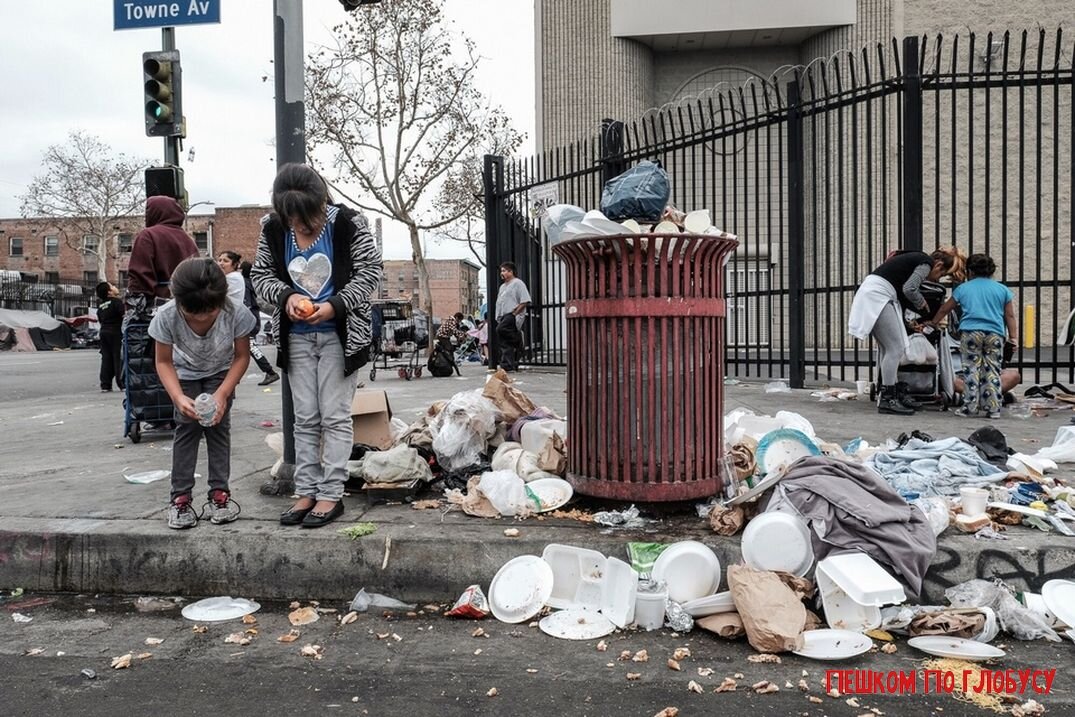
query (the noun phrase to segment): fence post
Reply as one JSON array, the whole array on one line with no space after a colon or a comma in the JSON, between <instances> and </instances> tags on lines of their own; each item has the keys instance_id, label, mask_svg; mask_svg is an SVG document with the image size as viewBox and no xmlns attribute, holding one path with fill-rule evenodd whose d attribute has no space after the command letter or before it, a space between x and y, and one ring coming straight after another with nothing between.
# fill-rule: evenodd
<instances>
[{"instance_id":1,"label":"fence post","mask_svg":"<svg viewBox=\"0 0 1075 717\"><path fill-rule=\"evenodd\" d=\"M503 183L503 156L485 155L484 159L483 176L485 215L486 265L487 275L486 326L489 368L496 369L498 360L495 313L496 294L500 282L499 275L499 266L502 260L500 242L502 238L499 225L500 217L500 206Z\"/></svg>"},{"instance_id":2,"label":"fence post","mask_svg":"<svg viewBox=\"0 0 1075 717\"><path fill-rule=\"evenodd\" d=\"M600 157L602 165L602 185L626 171L626 165L622 158L624 151L624 126L623 122L606 118L602 120L601 134L599 139L600 145Z\"/></svg>"},{"instance_id":3,"label":"fence post","mask_svg":"<svg viewBox=\"0 0 1075 717\"><path fill-rule=\"evenodd\" d=\"M805 335L805 228L804 211L805 203L803 125L800 92L798 78L786 83L786 98L788 109L787 161L788 165L788 229L789 377L791 388L803 388L805 383L805 362L806 358Z\"/></svg>"},{"instance_id":4,"label":"fence post","mask_svg":"<svg viewBox=\"0 0 1075 717\"><path fill-rule=\"evenodd\" d=\"M915 36L904 37L902 69L903 77L902 122L903 126L902 149L903 172L902 177L903 211L903 226L902 249L921 252L923 246L923 203L922 184L923 162L923 132L922 83L919 58L919 38Z\"/></svg>"}]
</instances>

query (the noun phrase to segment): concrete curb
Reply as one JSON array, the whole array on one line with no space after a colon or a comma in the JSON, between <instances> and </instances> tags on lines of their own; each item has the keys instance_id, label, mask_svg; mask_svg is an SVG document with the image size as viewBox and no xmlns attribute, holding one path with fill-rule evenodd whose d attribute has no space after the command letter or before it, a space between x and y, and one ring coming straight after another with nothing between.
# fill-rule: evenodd
<instances>
[{"instance_id":1,"label":"concrete curb","mask_svg":"<svg viewBox=\"0 0 1075 717\"><path fill-rule=\"evenodd\" d=\"M193 597L227 594L254 598L348 600L362 587L414 602L451 600L471 583L487 586L500 565L521 554L540 555L547 543L573 544L624 557L626 542L698 539L714 549L725 567L741 560L738 538L721 538L704 529L654 533L631 531L604 532L587 525L551 525L478 520L418 525L395 519L378 522L375 534L351 541L331 528L314 531L284 528L266 520L242 520L227 526L200 525L191 531L173 532L157 521L2 518L0 526L0 587L22 587L31 591L118 594L157 594ZM1045 580L1075 575L1075 541L1019 529L1015 539L998 543L975 540L967 535L944 535L929 573L922 602L943 603L944 588L977 577L998 577L1021 589L1039 590ZM505 538L502 530L513 525L521 530L518 538Z\"/></svg>"}]
</instances>

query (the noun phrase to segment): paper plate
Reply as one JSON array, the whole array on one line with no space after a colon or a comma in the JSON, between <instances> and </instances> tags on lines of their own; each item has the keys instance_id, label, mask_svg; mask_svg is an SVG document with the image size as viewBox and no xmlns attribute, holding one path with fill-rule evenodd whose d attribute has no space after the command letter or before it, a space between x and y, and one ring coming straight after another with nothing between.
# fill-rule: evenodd
<instances>
[{"instance_id":1,"label":"paper plate","mask_svg":"<svg viewBox=\"0 0 1075 717\"><path fill-rule=\"evenodd\" d=\"M551 569L553 576L553 586L545 604L558 609L583 608L598 610L601 603L602 583L605 578L607 558L599 552L584 548L558 544L548 544L543 551L541 558Z\"/></svg>"},{"instance_id":2,"label":"paper plate","mask_svg":"<svg viewBox=\"0 0 1075 717\"><path fill-rule=\"evenodd\" d=\"M201 600L190 604L184 607L181 612L184 618L198 622L216 622L237 619L260 610L260 605L256 602L241 598L233 598L229 596L220 596Z\"/></svg>"},{"instance_id":3,"label":"paper plate","mask_svg":"<svg viewBox=\"0 0 1075 717\"><path fill-rule=\"evenodd\" d=\"M629 232L637 234L641 232L641 228L637 221L633 219L628 219L621 222L621 226Z\"/></svg>"},{"instance_id":4,"label":"paper plate","mask_svg":"<svg viewBox=\"0 0 1075 717\"><path fill-rule=\"evenodd\" d=\"M572 640L591 640L605 636L615 631L615 625L606 617L599 612L577 608L554 612L542 619L539 623L539 627L544 633L557 638Z\"/></svg>"},{"instance_id":5,"label":"paper plate","mask_svg":"<svg viewBox=\"0 0 1075 717\"><path fill-rule=\"evenodd\" d=\"M1054 579L1046 582L1042 587L1041 596L1045 603L1047 610L1066 626L1075 628L1075 581L1059 579Z\"/></svg>"},{"instance_id":6,"label":"paper plate","mask_svg":"<svg viewBox=\"0 0 1075 717\"><path fill-rule=\"evenodd\" d=\"M789 466L796 461L802 458L820 455L820 450L806 434L796 429L782 428L767 433L759 440L758 449L756 455L759 472L765 475Z\"/></svg>"},{"instance_id":7,"label":"paper plate","mask_svg":"<svg viewBox=\"0 0 1075 717\"><path fill-rule=\"evenodd\" d=\"M800 577L808 573L814 561L809 526L799 517L788 512L772 511L757 516L748 523L742 537L741 544L742 555L746 564L758 570L787 572Z\"/></svg>"},{"instance_id":8,"label":"paper plate","mask_svg":"<svg viewBox=\"0 0 1075 717\"><path fill-rule=\"evenodd\" d=\"M629 564L614 557L609 557L606 564L605 578L602 584L600 611L607 618L617 627L622 628L632 623L634 619L639 576Z\"/></svg>"},{"instance_id":9,"label":"paper plate","mask_svg":"<svg viewBox=\"0 0 1075 717\"><path fill-rule=\"evenodd\" d=\"M803 632L804 644L802 650L792 651L797 655L818 660L845 660L868 652L873 646L872 640L864 634L848 630L828 629L818 629Z\"/></svg>"},{"instance_id":10,"label":"paper plate","mask_svg":"<svg viewBox=\"0 0 1075 717\"><path fill-rule=\"evenodd\" d=\"M993 646L970 639L939 635L941 636L918 636L907 641L909 645L925 653L939 657L961 659L972 661L1004 657L1006 653L1002 650Z\"/></svg>"},{"instance_id":11,"label":"paper plate","mask_svg":"<svg viewBox=\"0 0 1075 717\"><path fill-rule=\"evenodd\" d=\"M1049 514L1044 511L1026 506L1011 503L997 502L989 502L987 507L1018 513L1029 516L1043 518L1047 518Z\"/></svg>"},{"instance_id":12,"label":"paper plate","mask_svg":"<svg viewBox=\"0 0 1075 717\"><path fill-rule=\"evenodd\" d=\"M703 209L689 212L684 219L684 227L687 232L698 234L704 233L711 225L710 215L708 209Z\"/></svg>"},{"instance_id":13,"label":"paper plate","mask_svg":"<svg viewBox=\"0 0 1075 717\"><path fill-rule=\"evenodd\" d=\"M681 541L669 546L655 561L651 576L654 581L666 583L669 599L681 603L712 595L719 587L721 568L719 560L710 548L697 541Z\"/></svg>"},{"instance_id":14,"label":"paper plate","mask_svg":"<svg viewBox=\"0 0 1075 717\"><path fill-rule=\"evenodd\" d=\"M545 512L555 510L561 507L571 500L573 493L572 486L565 480L556 477L540 478L526 483L526 489L535 496L542 506L537 512Z\"/></svg>"},{"instance_id":15,"label":"paper plate","mask_svg":"<svg viewBox=\"0 0 1075 717\"><path fill-rule=\"evenodd\" d=\"M730 591L726 591L687 602L681 605L685 611L693 617L703 617L718 614L737 611L735 604Z\"/></svg>"},{"instance_id":16,"label":"paper plate","mask_svg":"<svg viewBox=\"0 0 1075 717\"><path fill-rule=\"evenodd\" d=\"M498 620L508 623L517 623L526 621L538 614L550 596L553 586L553 573L551 567L538 556L524 555L510 560L499 569L491 582L488 597L492 613Z\"/></svg>"}]
</instances>

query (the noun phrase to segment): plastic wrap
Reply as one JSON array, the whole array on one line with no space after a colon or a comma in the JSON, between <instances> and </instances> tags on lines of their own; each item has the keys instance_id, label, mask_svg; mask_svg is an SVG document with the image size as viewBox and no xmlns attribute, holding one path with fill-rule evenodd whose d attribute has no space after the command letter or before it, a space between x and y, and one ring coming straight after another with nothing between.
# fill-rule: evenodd
<instances>
[{"instance_id":1,"label":"plastic wrap","mask_svg":"<svg viewBox=\"0 0 1075 717\"><path fill-rule=\"evenodd\" d=\"M974 579L949 588L945 592L945 596L953 607L989 607L995 612L1003 630L1019 640L1032 640L1043 638L1056 642L1062 641L1044 618L1018 602L1011 590L1001 582L992 582L981 579Z\"/></svg>"},{"instance_id":2,"label":"plastic wrap","mask_svg":"<svg viewBox=\"0 0 1075 717\"><path fill-rule=\"evenodd\" d=\"M926 516L935 536L939 536L950 526L950 516L947 499L939 496L920 498L910 501L910 504L919 508Z\"/></svg>"},{"instance_id":3,"label":"plastic wrap","mask_svg":"<svg viewBox=\"0 0 1075 717\"><path fill-rule=\"evenodd\" d=\"M478 487L481 492L501 515L505 516L526 515L533 511L535 507L528 497L525 484L521 478L511 470L488 472L482 475Z\"/></svg>"},{"instance_id":4,"label":"plastic wrap","mask_svg":"<svg viewBox=\"0 0 1075 717\"><path fill-rule=\"evenodd\" d=\"M394 610L402 610L411 611L415 609L416 605L404 603L398 600L376 593L368 593L363 587L356 595L353 599L349 607L350 611L361 612L366 612L370 607Z\"/></svg>"},{"instance_id":5,"label":"plastic wrap","mask_svg":"<svg viewBox=\"0 0 1075 717\"><path fill-rule=\"evenodd\" d=\"M496 429L497 409L491 401L483 396L481 388L457 394L451 398L431 424L433 439L432 447L442 468L449 472L455 472L478 463Z\"/></svg>"}]
</instances>

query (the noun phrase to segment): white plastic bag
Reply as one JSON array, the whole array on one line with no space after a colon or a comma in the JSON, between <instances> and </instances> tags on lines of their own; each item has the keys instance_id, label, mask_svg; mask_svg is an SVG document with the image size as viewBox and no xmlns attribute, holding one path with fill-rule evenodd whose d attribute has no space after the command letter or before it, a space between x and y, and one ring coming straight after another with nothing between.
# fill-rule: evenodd
<instances>
[{"instance_id":1,"label":"white plastic bag","mask_svg":"<svg viewBox=\"0 0 1075 717\"><path fill-rule=\"evenodd\" d=\"M947 499L940 496L932 496L916 499L911 501L911 505L918 507L926 516L936 538L950 526L950 516Z\"/></svg>"},{"instance_id":2,"label":"white plastic bag","mask_svg":"<svg viewBox=\"0 0 1075 717\"><path fill-rule=\"evenodd\" d=\"M1043 638L1055 642L1061 642L1060 638L1043 617L1019 603L1009 588L1000 581L992 582L982 579L973 579L947 589L944 594L953 607L988 607L994 610L1003 630L1019 640L1032 640Z\"/></svg>"},{"instance_id":3,"label":"white plastic bag","mask_svg":"<svg viewBox=\"0 0 1075 717\"><path fill-rule=\"evenodd\" d=\"M533 511L533 506L529 501L523 480L511 470L487 472L481 476L478 488L501 515L505 516L526 515Z\"/></svg>"},{"instance_id":4,"label":"white plastic bag","mask_svg":"<svg viewBox=\"0 0 1075 717\"><path fill-rule=\"evenodd\" d=\"M452 397L433 421L430 426L433 437L432 447L442 468L450 472L459 471L478 463L496 429L497 410L494 404L482 395L482 388L459 393Z\"/></svg>"},{"instance_id":5,"label":"white plastic bag","mask_svg":"<svg viewBox=\"0 0 1075 717\"><path fill-rule=\"evenodd\" d=\"M939 357L936 349L924 335L920 334L914 334L908 338L908 346L904 356L903 362L907 364L922 365L936 365L939 361Z\"/></svg>"}]
</instances>

